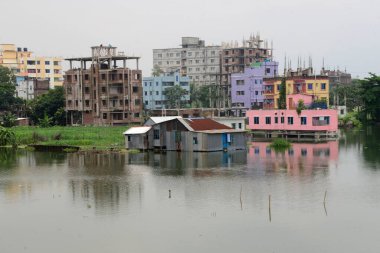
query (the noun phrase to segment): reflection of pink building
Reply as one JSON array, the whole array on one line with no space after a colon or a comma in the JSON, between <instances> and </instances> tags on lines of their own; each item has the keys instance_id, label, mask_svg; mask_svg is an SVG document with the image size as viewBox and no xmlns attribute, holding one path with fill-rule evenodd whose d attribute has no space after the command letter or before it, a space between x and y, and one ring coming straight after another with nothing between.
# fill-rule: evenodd
<instances>
[{"instance_id":1,"label":"reflection of pink building","mask_svg":"<svg viewBox=\"0 0 380 253\"><path fill-rule=\"evenodd\" d=\"M252 130L279 131L305 131L316 132L320 131L327 132L336 132L338 127L338 116L336 110L326 109L328 110L302 110L299 116L296 110L251 110L247 111L247 116L249 121L248 128Z\"/></svg>"},{"instance_id":2,"label":"reflection of pink building","mask_svg":"<svg viewBox=\"0 0 380 253\"><path fill-rule=\"evenodd\" d=\"M293 143L291 147L283 153L277 153L269 147L270 143L262 142L253 142L249 149L247 163L250 166L262 168L269 170L273 170L286 169L288 173L297 174L301 172L308 174L310 174L313 169L328 169L330 162L337 162L338 158L338 141L330 141L332 142L320 143Z\"/></svg>"}]
</instances>

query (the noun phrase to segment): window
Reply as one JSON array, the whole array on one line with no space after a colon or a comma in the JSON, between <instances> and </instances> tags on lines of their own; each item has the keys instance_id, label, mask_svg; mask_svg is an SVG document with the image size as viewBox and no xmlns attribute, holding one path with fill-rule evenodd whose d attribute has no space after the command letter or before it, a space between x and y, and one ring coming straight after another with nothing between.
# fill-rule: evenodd
<instances>
[{"instance_id":1,"label":"window","mask_svg":"<svg viewBox=\"0 0 380 253\"><path fill-rule=\"evenodd\" d=\"M236 84L239 85L244 85L244 80L236 80Z\"/></svg>"},{"instance_id":2,"label":"window","mask_svg":"<svg viewBox=\"0 0 380 253\"><path fill-rule=\"evenodd\" d=\"M245 95L245 92L243 91L238 91L237 90L236 95Z\"/></svg>"},{"instance_id":3,"label":"window","mask_svg":"<svg viewBox=\"0 0 380 253\"><path fill-rule=\"evenodd\" d=\"M147 82L144 82L144 84L147 88Z\"/></svg>"},{"instance_id":4,"label":"window","mask_svg":"<svg viewBox=\"0 0 380 253\"><path fill-rule=\"evenodd\" d=\"M135 104L136 106L140 105L140 99L135 99Z\"/></svg>"},{"instance_id":5,"label":"window","mask_svg":"<svg viewBox=\"0 0 380 253\"><path fill-rule=\"evenodd\" d=\"M156 95L159 95L159 91L156 91Z\"/></svg>"},{"instance_id":6,"label":"window","mask_svg":"<svg viewBox=\"0 0 380 253\"><path fill-rule=\"evenodd\" d=\"M301 149L301 155L303 156L307 156L307 149Z\"/></svg>"},{"instance_id":7,"label":"window","mask_svg":"<svg viewBox=\"0 0 380 253\"><path fill-rule=\"evenodd\" d=\"M57 65L58 67L59 63L58 61L54 61L53 65L54 64L56 67Z\"/></svg>"},{"instance_id":8,"label":"window","mask_svg":"<svg viewBox=\"0 0 380 253\"><path fill-rule=\"evenodd\" d=\"M140 116L140 114L138 113L134 113L134 118L139 118Z\"/></svg>"},{"instance_id":9,"label":"window","mask_svg":"<svg viewBox=\"0 0 380 253\"><path fill-rule=\"evenodd\" d=\"M266 73L269 74L270 72L270 68L266 68Z\"/></svg>"},{"instance_id":10,"label":"window","mask_svg":"<svg viewBox=\"0 0 380 253\"><path fill-rule=\"evenodd\" d=\"M255 91L255 95L258 95L258 91Z\"/></svg>"},{"instance_id":11,"label":"window","mask_svg":"<svg viewBox=\"0 0 380 253\"><path fill-rule=\"evenodd\" d=\"M107 119L107 113L103 113L103 119Z\"/></svg>"},{"instance_id":12,"label":"window","mask_svg":"<svg viewBox=\"0 0 380 253\"><path fill-rule=\"evenodd\" d=\"M239 130L240 129L242 129L242 123L238 123Z\"/></svg>"},{"instance_id":13,"label":"window","mask_svg":"<svg viewBox=\"0 0 380 253\"><path fill-rule=\"evenodd\" d=\"M144 92L145 96L147 96L147 91Z\"/></svg>"},{"instance_id":14,"label":"window","mask_svg":"<svg viewBox=\"0 0 380 253\"><path fill-rule=\"evenodd\" d=\"M293 125L293 117L288 117L288 125Z\"/></svg>"},{"instance_id":15,"label":"window","mask_svg":"<svg viewBox=\"0 0 380 253\"><path fill-rule=\"evenodd\" d=\"M45 69L45 73L50 73L50 69Z\"/></svg>"},{"instance_id":16,"label":"window","mask_svg":"<svg viewBox=\"0 0 380 253\"><path fill-rule=\"evenodd\" d=\"M271 117L265 117L265 123L267 124L271 124Z\"/></svg>"},{"instance_id":17,"label":"window","mask_svg":"<svg viewBox=\"0 0 380 253\"><path fill-rule=\"evenodd\" d=\"M280 118L281 124L284 124L284 117L282 117Z\"/></svg>"},{"instance_id":18,"label":"window","mask_svg":"<svg viewBox=\"0 0 380 253\"><path fill-rule=\"evenodd\" d=\"M232 128L236 129L236 123L232 123Z\"/></svg>"},{"instance_id":19,"label":"window","mask_svg":"<svg viewBox=\"0 0 380 253\"><path fill-rule=\"evenodd\" d=\"M158 129L154 129L153 133L154 137L155 140L159 140L160 138L160 134Z\"/></svg>"},{"instance_id":20,"label":"window","mask_svg":"<svg viewBox=\"0 0 380 253\"><path fill-rule=\"evenodd\" d=\"M198 140L197 137L193 137L193 144L198 144Z\"/></svg>"},{"instance_id":21,"label":"window","mask_svg":"<svg viewBox=\"0 0 380 253\"><path fill-rule=\"evenodd\" d=\"M313 83L308 83L308 90L313 90Z\"/></svg>"},{"instance_id":22,"label":"window","mask_svg":"<svg viewBox=\"0 0 380 253\"><path fill-rule=\"evenodd\" d=\"M274 117L274 123L277 124L278 124L278 117Z\"/></svg>"},{"instance_id":23,"label":"window","mask_svg":"<svg viewBox=\"0 0 380 253\"><path fill-rule=\"evenodd\" d=\"M307 118L305 117L301 117L301 125L307 125Z\"/></svg>"},{"instance_id":24,"label":"window","mask_svg":"<svg viewBox=\"0 0 380 253\"><path fill-rule=\"evenodd\" d=\"M50 65L50 61L45 61L45 65Z\"/></svg>"},{"instance_id":25,"label":"window","mask_svg":"<svg viewBox=\"0 0 380 253\"><path fill-rule=\"evenodd\" d=\"M132 141L131 140L131 136L129 134L128 136L128 142Z\"/></svg>"},{"instance_id":26,"label":"window","mask_svg":"<svg viewBox=\"0 0 380 253\"><path fill-rule=\"evenodd\" d=\"M259 124L259 117L254 117L254 124Z\"/></svg>"},{"instance_id":27,"label":"window","mask_svg":"<svg viewBox=\"0 0 380 253\"><path fill-rule=\"evenodd\" d=\"M323 116L319 117L313 117L312 120L312 125L315 126L322 126L329 125L330 119L330 117L328 116Z\"/></svg>"},{"instance_id":28,"label":"window","mask_svg":"<svg viewBox=\"0 0 380 253\"><path fill-rule=\"evenodd\" d=\"M279 85L281 84L277 85L277 91L280 91L281 85Z\"/></svg>"},{"instance_id":29,"label":"window","mask_svg":"<svg viewBox=\"0 0 380 253\"><path fill-rule=\"evenodd\" d=\"M326 83L321 83L321 90L326 90Z\"/></svg>"}]
</instances>

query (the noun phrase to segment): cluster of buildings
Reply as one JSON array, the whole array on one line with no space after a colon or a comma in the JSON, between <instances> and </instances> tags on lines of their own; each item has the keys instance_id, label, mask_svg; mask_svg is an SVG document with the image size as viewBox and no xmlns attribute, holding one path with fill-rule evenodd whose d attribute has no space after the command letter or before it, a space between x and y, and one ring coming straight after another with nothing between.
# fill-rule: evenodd
<instances>
[{"instance_id":1,"label":"cluster of buildings","mask_svg":"<svg viewBox=\"0 0 380 253\"><path fill-rule=\"evenodd\" d=\"M300 60L296 70L285 66L284 71L279 71L279 63L273 59L273 45L263 40L258 33L241 42L222 43L218 45L206 45L205 41L197 37L183 37L181 46L177 48L153 49L153 65L157 72L144 76L139 67L139 57L125 55L109 44L91 47L91 54L87 57L67 58L69 69L62 74L61 58L35 56L26 48L19 48L12 44L0 44L0 64L9 67L17 77L17 95L25 99L31 99L54 87L63 85L65 92L65 107L68 125L115 125L140 124L146 120L148 116L174 116L178 117L165 124L165 129L175 126L192 133L190 137L189 133L179 138L195 144L196 140L191 138L204 139L199 131L214 131L210 128L201 130L192 127L197 118L208 117L216 121L221 118L236 119L227 129L239 131L245 130L245 124L252 131L263 131L266 136L288 136L295 135L301 139L300 131L333 133L337 122L336 111L329 109L329 91L331 85L346 84L351 83L351 75L342 71L333 71L322 69L319 74L314 70L310 59L308 67L301 65ZM204 86L213 88L210 98L210 108L191 108L191 85L197 88ZM156 126L145 126L138 130L150 142L144 144L143 149L151 148L157 135ZM168 88L179 87L183 93L174 104L174 109L168 106ZM280 91L285 84L286 102L286 109L279 109ZM305 106L301 112L295 111L301 100ZM135 67L130 67L129 61L136 62ZM222 133L217 129L222 137L226 132Z\"/></svg>"},{"instance_id":2,"label":"cluster of buildings","mask_svg":"<svg viewBox=\"0 0 380 253\"><path fill-rule=\"evenodd\" d=\"M62 62L62 58L58 57L46 57L34 55L32 51L25 47L18 47L14 44L0 44L0 65L10 68L16 77L16 96L20 97L27 100L39 95L47 92L49 88L52 88L63 85ZM48 85L46 88L46 82Z\"/></svg>"}]
</instances>

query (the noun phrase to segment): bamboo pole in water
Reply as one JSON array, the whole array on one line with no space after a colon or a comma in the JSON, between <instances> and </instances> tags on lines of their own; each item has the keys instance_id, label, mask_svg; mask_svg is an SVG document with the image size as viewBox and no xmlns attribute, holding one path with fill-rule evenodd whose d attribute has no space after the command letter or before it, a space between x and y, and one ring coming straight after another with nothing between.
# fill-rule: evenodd
<instances>
[{"instance_id":1,"label":"bamboo pole in water","mask_svg":"<svg viewBox=\"0 0 380 253\"><path fill-rule=\"evenodd\" d=\"M242 186L241 184L240 195L240 199L241 209L242 211Z\"/></svg>"},{"instance_id":2,"label":"bamboo pole in water","mask_svg":"<svg viewBox=\"0 0 380 253\"><path fill-rule=\"evenodd\" d=\"M269 220L271 223L271 195L269 195L269 200L268 198L269 204Z\"/></svg>"}]
</instances>

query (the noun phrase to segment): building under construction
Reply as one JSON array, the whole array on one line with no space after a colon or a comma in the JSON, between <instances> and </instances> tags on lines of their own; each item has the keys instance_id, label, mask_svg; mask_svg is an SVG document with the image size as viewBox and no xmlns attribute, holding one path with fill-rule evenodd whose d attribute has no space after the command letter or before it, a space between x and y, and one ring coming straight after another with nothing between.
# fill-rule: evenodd
<instances>
[{"instance_id":1,"label":"building under construction","mask_svg":"<svg viewBox=\"0 0 380 253\"><path fill-rule=\"evenodd\" d=\"M121 52L117 52L117 47L99 45L91 48L92 52L91 57L74 58L66 59L70 65L70 69L66 71L64 77L65 99L65 109L67 113L67 123L70 125L120 125L141 122L141 115L143 106L142 101L142 76L141 71L138 66L139 57L132 57L126 56ZM132 60L136 62L136 69L131 69L127 67L127 61Z\"/></svg>"}]
</instances>

